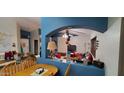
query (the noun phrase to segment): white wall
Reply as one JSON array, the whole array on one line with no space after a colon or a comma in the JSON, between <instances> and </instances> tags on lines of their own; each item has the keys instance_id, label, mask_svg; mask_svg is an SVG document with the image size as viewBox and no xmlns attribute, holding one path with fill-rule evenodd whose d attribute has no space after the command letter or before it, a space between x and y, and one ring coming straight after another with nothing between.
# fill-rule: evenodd
<instances>
[{"instance_id":1,"label":"white wall","mask_svg":"<svg viewBox=\"0 0 124 93\"><path fill-rule=\"evenodd\" d=\"M4 35L2 42L0 39L0 53L5 53L3 52L8 51L17 50L15 51L20 52L20 41L21 43L20 36L20 27L18 23L17 25L17 20L15 18L7 17L3 18L5 17L0 17L0 32L5 34L5 37ZM34 52L34 40L38 40L39 43L39 38L40 38L38 34L38 29L37 31L33 31L32 34L32 40L31 44L32 43L31 47L32 49L33 54ZM15 42L16 46L15 48L13 47L12 47L13 42L14 44ZM40 48L40 43L37 44L39 44L38 47L39 45L38 52Z\"/></svg>"},{"instance_id":2,"label":"white wall","mask_svg":"<svg viewBox=\"0 0 124 93\"><path fill-rule=\"evenodd\" d=\"M58 52L65 53L67 53L67 45L64 43L66 42L65 38L62 37L58 37L57 48L58 46Z\"/></svg>"},{"instance_id":3,"label":"white wall","mask_svg":"<svg viewBox=\"0 0 124 93\"><path fill-rule=\"evenodd\" d=\"M20 44L21 40L20 32L21 28L19 24L17 24L17 40L18 42L17 43L18 47L17 45L18 51L19 53L21 50Z\"/></svg>"},{"instance_id":4,"label":"white wall","mask_svg":"<svg viewBox=\"0 0 124 93\"><path fill-rule=\"evenodd\" d=\"M95 32L91 35L96 35L98 37L99 43L99 47L96 53L96 58L99 59L105 63L105 71L106 75L118 75L118 70L119 54L119 45L120 39L121 23L121 18L109 18L108 21L108 30L105 32L103 33Z\"/></svg>"},{"instance_id":5,"label":"white wall","mask_svg":"<svg viewBox=\"0 0 124 93\"><path fill-rule=\"evenodd\" d=\"M87 44L90 43L90 35L88 35L84 34L83 36L83 34L79 36L71 37L70 42L71 45L76 45L77 51L77 52L82 53L86 52L87 51L88 51L90 45ZM65 39L62 37L58 37L58 52L65 52L66 54L67 48L67 47L65 43Z\"/></svg>"},{"instance_id":6,"label":"white wall","mask_svg":"<svg viewBox=\"0 0 124 93\"><path fill-rule=\"evenodd\" d=\"M76 45L77 49L77 52L80 53L84 53L88 51L89 51L90 47L90 35L83 34L85 35L81 35L76 37L72 37L70 41L70 44L75 45Z\"/></svg>"},{"instance_id":7,"label":"white wall","mask_svg":"<svg viewBox=\"0 0 124 93\"><path fill-rule=\"evenodd\" d=\"M0 32L5 34L3 38L4 38L0 43L0 53L7 51L15 50L18 51L17 36L17 26L16 21L12 18L5 18L1 17L0 20ZM14 48L12 47L12 43L15 43L16 45L16 47Z\"/></svg>"}]
</instances>

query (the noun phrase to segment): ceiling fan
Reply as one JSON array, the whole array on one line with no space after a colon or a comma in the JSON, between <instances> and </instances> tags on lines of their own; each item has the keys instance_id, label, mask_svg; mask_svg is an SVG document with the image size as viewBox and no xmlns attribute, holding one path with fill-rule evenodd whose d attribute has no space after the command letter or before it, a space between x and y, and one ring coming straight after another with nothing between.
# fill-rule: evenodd
<instances>
[{"instance_id":1,"label":"ceiling fan","mask_svg":"<svg viewBox=\"0 0 124 93\"><path fill-rule=\"evenodd\" d=\"M62 33L60 34L63 34L62 37L67 38L75 36L79 36L78 35L73 33L69 33L70 30L68 29L67 28L64 34Z\"/></svg>"},{"instance_id":2,"label":"ceiling fan","mask_svg":"<svg viewBox=\"0 0 124 93\"><path fill-rule=\"evenodd\" d=\"M60 31L57 33L53 35L53 36L57 37L55 36L59 37L68 38L68 36L73 37L78 36L83 33L75 31L74 31L70 29L66 29L62 31Z\"/></svg>"}]
</instances>

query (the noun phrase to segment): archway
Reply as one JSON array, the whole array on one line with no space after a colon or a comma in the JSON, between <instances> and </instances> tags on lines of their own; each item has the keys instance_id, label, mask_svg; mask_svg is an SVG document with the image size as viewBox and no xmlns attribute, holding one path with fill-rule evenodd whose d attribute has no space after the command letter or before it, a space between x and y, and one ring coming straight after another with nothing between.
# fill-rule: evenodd
<instances>
[{"instance_id":1,"label":"archway","mask_svg":"<svg viewBox=\"0 0 124 93\"><path fill-rule=\"evenodd\" d=\"M51 36L52 38L52 40L56 43L57 49L55 50L56 52L61 54L62 55L67 56L68 49L66 48L68 48L65 42L65 38L63 36L66 32L66 30L69 30L69 34L71 37L70 44L73 45L72 51L73 50L74 50L79 53L83 55L84 53L88 52L92 52L91 48L92 49L95 48L96 50L96 47L93 47L95 46L90 44L96 44L97 38L95 35L93 38L92 33L96 32L95 30L89 29L79 26L64 26L66 27L62 27L55 30L47 34L46 37L46 58L48 58L49 52L49 50L47 48L48 48L48 44L50 40ZM96 40L94 43L91 43L91 41L95 36ZM93 55L94 57L96 56L94 55ZM74 48L75 46L75 50Z\"/></svg>"},{"instance_id":2,"label":"archway","mask_svg":"<svg viewBox=\"0 0 124 93\"><path fill-rule=\"evenodd\" d=\"M105 33L103 32L107 31L108 19L107 17L42 17L42 21L41 19L42 23L41 27L42 29L42 59L45 60L46 60L47 44L46 45L47 41L47 36L48 38L49 34L53 34L52 33L54 34L57 31L62 30L69 27L78 28L82 28L94 30L98 32Z\"/></svg>"}]
</instances>

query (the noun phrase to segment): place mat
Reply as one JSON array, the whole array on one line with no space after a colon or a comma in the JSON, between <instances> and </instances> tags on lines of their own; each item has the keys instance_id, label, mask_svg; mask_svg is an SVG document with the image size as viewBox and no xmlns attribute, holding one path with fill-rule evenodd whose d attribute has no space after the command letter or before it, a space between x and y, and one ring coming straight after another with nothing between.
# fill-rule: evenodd
<instances>
[{"instance_id":1,"label":"place mat","mask_svg":"<svg viewBox=\"0 0 124 93\"><path fill-rule=\"evenodd\" d=\"M39 74L34 71L31 75L32 76L43 76L43 74L45 74L48 70L49 69L44 69L44 71L40 74Z\"/></svg>"}]
</instances>

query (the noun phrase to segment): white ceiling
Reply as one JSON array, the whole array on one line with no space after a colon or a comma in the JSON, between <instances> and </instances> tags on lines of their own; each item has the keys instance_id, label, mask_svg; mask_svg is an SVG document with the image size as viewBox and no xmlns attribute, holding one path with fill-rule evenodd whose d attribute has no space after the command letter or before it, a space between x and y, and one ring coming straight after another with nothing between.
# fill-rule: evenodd
<instances>
[{"instance_id":1,"label":"white ceiling","mask_svg":"<svg viewBox=\"0 0 124 93\"><path fill-rule=\"evenodd\" d=\"M83 29L73 28L74 29L69 29L69 33L77 35L91 35L94 30L87 29ZM60 33L65 33L66 31L67 30L64 30L60 31Z\"/></svg>"},{"instance_id":2,"label":"white ceiling","mask_svg":"<svg viewBox=\"0 0 124 93\"><path fill-rule=\"evenodd\" d=\"M40 28L40 17L17 17L16 20L19 25L20 25L21 29L29 31L34 31Z\"/></svg>"}]
</instances>

